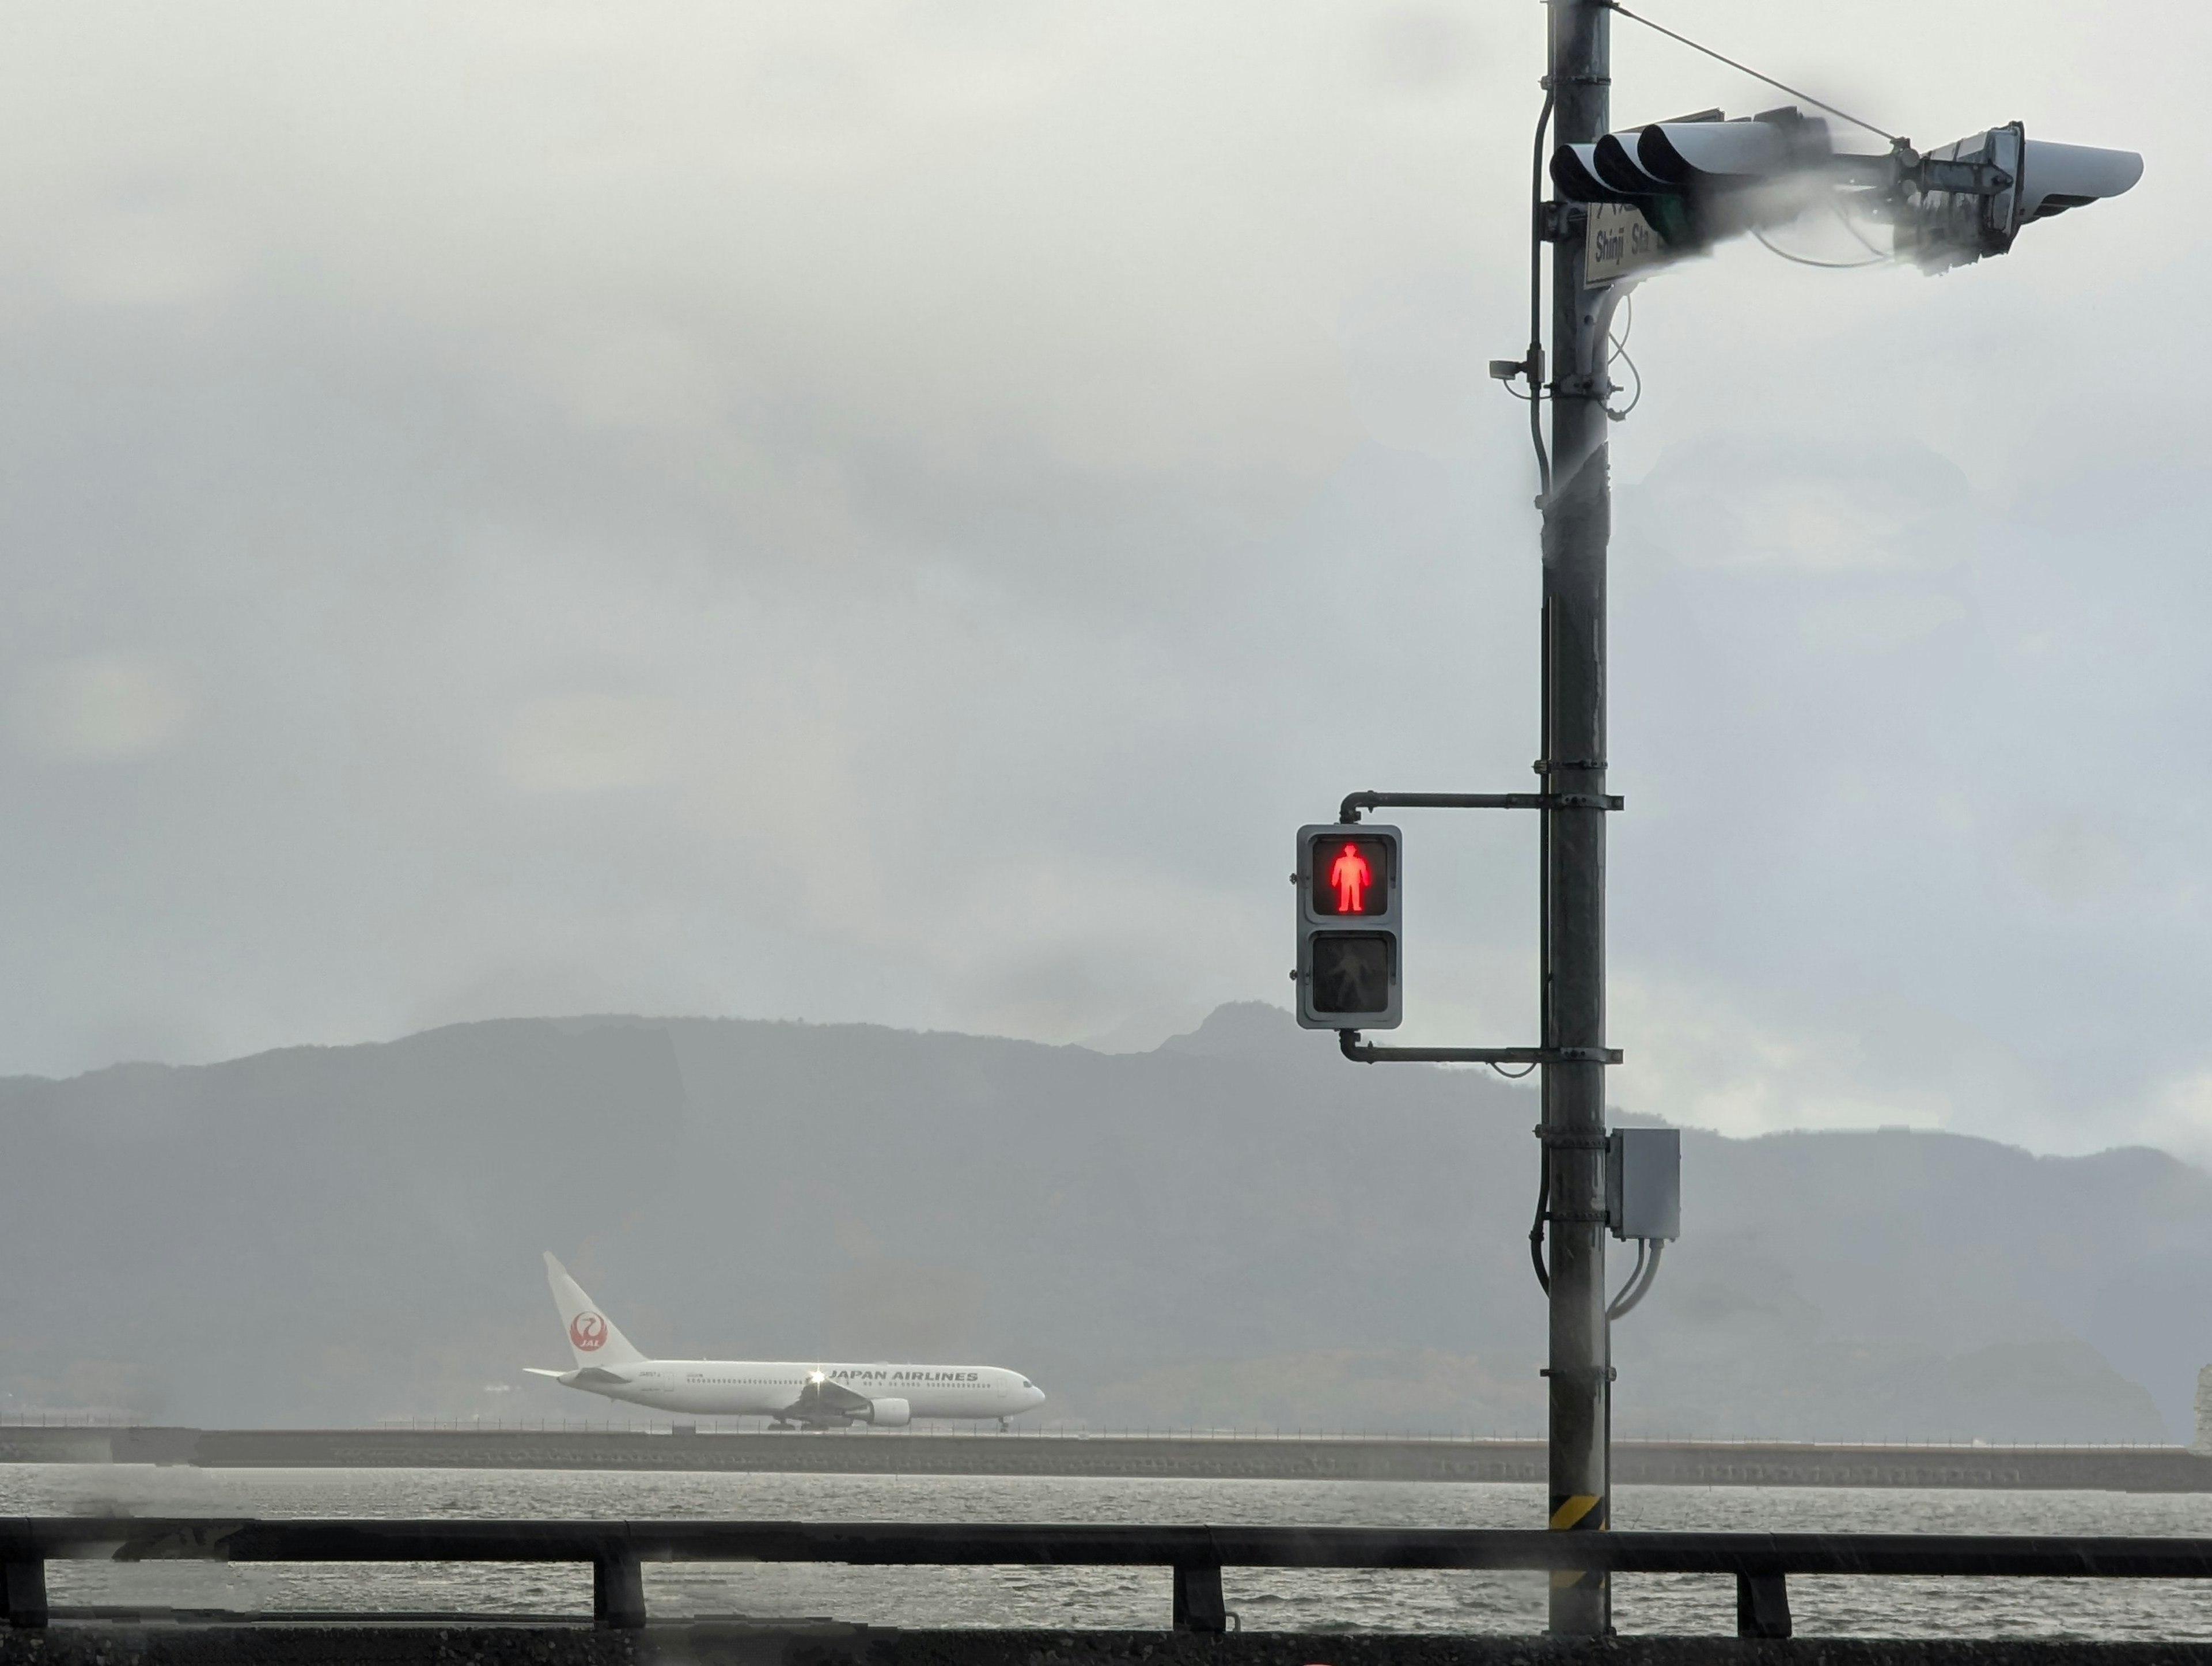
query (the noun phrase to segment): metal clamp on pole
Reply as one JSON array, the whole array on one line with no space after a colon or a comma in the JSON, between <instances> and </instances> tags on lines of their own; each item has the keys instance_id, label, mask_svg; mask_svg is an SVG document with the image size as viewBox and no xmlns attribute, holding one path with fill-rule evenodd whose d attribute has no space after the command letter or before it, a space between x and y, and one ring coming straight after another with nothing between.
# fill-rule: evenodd
<instances>
[{"instance_id":1,"label":"metal clamp on pole","mask_svg":"<svg viewBox=\"0 0 2212 1666\"><path fill-rule=\"evenodd\" d=\"M1624 1061L1620 1049L1516 1047L1498 1048L1436 1048L1380 1046L1362 1042L1358 1030L1339 1031L1341 1051L1346 1058L1358 1062L1405 1061L1409 1062L1538 1065L1554 1063L1595 1063L1611 1066Z\"/></svg>"},{"instance_id":2,"label":"metal clamp on pole","mask_svg":"<svg viewBox=\"0 0 2212 1666\"><path fill-rule=\"evenodd\" d=\"M1620 795L1579 793L1405 793L1368 791L1346 794L1340 806L1340 822L1344 824L1358 824L1363 810L1382 807L1624 811L1626 800Z\"/></svg>"},{"instance_id":3,"label":"metal clamp on pole","mask_svg":"<svg viewBox=\"0 0 2212 1666\"><path fill-rule=\"evenodd\" d=\"M1611 1383L1618 1380L1618 1369L1609 1365L1583 1367L1550 1367L1540 1369L1538 1375L1544 1378L1556 1378L1570 1382Z\"/></svg>"}]
</instances>

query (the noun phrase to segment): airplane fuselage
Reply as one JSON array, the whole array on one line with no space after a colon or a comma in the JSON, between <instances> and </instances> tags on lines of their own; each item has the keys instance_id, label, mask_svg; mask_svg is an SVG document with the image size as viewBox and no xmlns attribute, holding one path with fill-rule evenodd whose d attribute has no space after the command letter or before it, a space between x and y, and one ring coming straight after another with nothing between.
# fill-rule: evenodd
<instances>
[{"instance_id":1,"label":"airplane fuselage","mask_svg":"<svg viewBox=\"0 0 2212 1666\"><path fill-rule=\"evenodd\" d=\"M993 1366L653 1359L629 1365L585 1367L559 1375L563 1384L663 1411L714 1416L786 1416L805 1395L810 1383L833 1384L872 1402L903 1400L915 1419L1000 1419L1012 1417L1042 1403L1045 1395L1017 1371Z\"/></svg>"},{"instance_id":2,"label":"airplane fuselage","mask_svg":"<svg viewBox=\"0 0 2212 1666\"><path fill-rule=\"evenodd\" d=\"M674 1414L731 1417L757 1415L814 1426L904 1427L917 1419L1006 1420L1042 1406L1047 1395L1018 1371L991 1366L652 1359L634 1346L548 1250L544 1256L550 1286L576 1365L568 1372L526 1366L528 1371L596 1395Z\"/></svg>"}]
</instances>

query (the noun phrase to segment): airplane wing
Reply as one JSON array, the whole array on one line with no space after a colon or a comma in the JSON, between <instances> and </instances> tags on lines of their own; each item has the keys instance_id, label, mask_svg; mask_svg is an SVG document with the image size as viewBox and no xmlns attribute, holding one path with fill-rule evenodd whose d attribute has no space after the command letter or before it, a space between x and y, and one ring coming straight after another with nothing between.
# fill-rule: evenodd
<instances>
[{"instance_id":1,"label":"airplane wing","mask_svg":"<svg viewBox=\"0 0 2212 1666\"><path fill-rule=\"evenodd\" d=\"M626 1386L631 1379L617 1371L595 1366L584 1366L566 1372L543 1368L529 1367L522 1368L528 1373L562 1381L569 1385L585 1387L601 1386Z\"/></svg>"},{"instance_id":2,"label":"airplane wing","mask_svg":"<svg viewBox=\"0 0 2212 1666\"><path fill-rule=\"evenodd\" d=\"M806 1383L797 1399L782 1412L781 1415L805 1420L826 1414L836 1416L856 1416L866 1414L872 1403L865 1396L841 1384L827 1380L817 1374Z\"/></svg>"}]
</instances>

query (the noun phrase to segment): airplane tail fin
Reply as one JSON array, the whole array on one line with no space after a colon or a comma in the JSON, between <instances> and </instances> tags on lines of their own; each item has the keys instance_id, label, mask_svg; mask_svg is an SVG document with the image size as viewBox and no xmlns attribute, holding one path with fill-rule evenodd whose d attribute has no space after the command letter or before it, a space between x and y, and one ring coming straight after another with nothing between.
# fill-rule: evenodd
<instances>
[{"instance_id":1,"label":"airplane tail fin","mask_svg":"<svg viewBox=\"0 0 2212 1666\"><path fill-rule=\"evenodd\" d=\"M544 1255L550 1286L567 1331L574 1361L578 1368L641 1363L647 1357L629 1343L611 1320L603 1313L549 1250Z\"/></svg>"}]
</instances>

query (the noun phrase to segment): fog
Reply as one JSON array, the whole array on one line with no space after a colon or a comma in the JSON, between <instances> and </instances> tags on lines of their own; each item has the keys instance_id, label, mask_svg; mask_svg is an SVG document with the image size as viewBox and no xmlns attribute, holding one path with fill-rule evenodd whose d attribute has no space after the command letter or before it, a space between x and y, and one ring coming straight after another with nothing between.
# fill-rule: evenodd
<instances>
[{"instance_id":1,"label":"fog","mask_svg":"<svg viewBox=\"0 0 2212 1666\"><path fill-rule=\"evenodd\" d=\"M1352 789L1521 790L1534 753L1536 540L1523 413L1482 374L1525 337L1525 190L1543 21L1540 7L1022 5L209 4L183 13L95 4L11 16L0 59L0 699L7 917L0 1072L64 1074L130 1058L201 1062L287 1043L384 1038L455 1019L607 1011L849 1020L1143 1048L1227 1000L1284 998L1291 831ZM2131 195L2027 228L2012 255L1945 277L1805 270L1744 243L1643 287L1631 345L1648 391L1614 439L1613 1018L1621 1105L1729 1133L1911 1123L2075 1152L2136 1140L2212 1152L2205 655L2204 478L2188 457L2207 326L2187 304L2205 233L2184 201L2207 21L2175 5L1944 11L1882 0L1816 15L1729 0L1676 0L1658 18L1929 146L2017 117L2033 136L2141 149L2148 171ZM1408 1041L1533 1040L1534 834L1522 818L1408 818ZM1616 21L1615 118L1769 107L1781 95Z\"/></svg>"}]
</instances>

